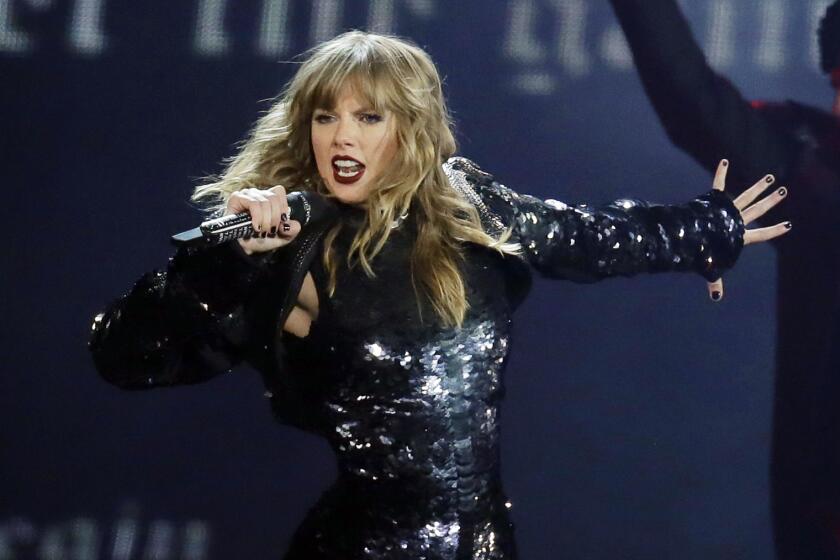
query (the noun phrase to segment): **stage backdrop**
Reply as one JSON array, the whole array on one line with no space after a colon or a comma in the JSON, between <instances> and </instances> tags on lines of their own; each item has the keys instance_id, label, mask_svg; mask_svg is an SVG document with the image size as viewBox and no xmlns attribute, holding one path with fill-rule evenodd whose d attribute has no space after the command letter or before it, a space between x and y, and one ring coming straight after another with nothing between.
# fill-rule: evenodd
<instances>
[{"instance_id":1,"label":"stage backdrop","mask_svg":"<svg viewBox=\"0 0 840 560\"><path fill-rule=\"evenodd\" d=\"M346 29L361 28L400 34L427 48L439 65L459 132L460 150L516 190L547 198L598 203L625 195L678 203L710 188L710 177L668 143L641 89L608 3L583 0L262 0L199 0L124 2L105 0L0 0L0 138L4 216L2 315L3 367L0 383L0 559L265 559L281 557L295 527L335 474L334 460L324 441L273 422L257 375L245 366L201 386L123 393L98 378L85 347L92 317L145 271L166 266L170 234L194 226L199 216L186 201L197 177L220 170L220 164L295 70L294 55ZM774 252L767 247L750 247L727 279L726 299L711 304L701 277L673 275L620 279L586 286L540 280L518 315L504 409L503 468L522 559L770 558L768 471L774 327ZM695 32L716 65L749 96L790 97L827 107L830 90L816 69L813 30L825 1L696 0L684 3Z\"/></svg>"}]
</instances>

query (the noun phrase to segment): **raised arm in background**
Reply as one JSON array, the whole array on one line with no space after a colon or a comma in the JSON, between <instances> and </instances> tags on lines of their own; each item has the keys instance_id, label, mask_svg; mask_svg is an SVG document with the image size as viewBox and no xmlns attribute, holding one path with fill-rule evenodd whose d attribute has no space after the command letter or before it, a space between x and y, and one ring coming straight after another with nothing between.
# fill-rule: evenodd
<instances>
[{"instance_id":1,"label":"raised arm in background","mask_svg":"<svg viewBox=\"0 0 840 560\"><path fill-rule=\"evenodd\" d=\"M670 139L712 173L720 159L725 157L736 164L733 184L748 185L750 179L771 172L781 184L787 184L795 153L792 147L793 140L774 127L761 111L750 104L730 81L718 74L710 67L687 22L673 0L610 0L629 44L640 79Z\"/></svg>"},{"instance_id":2,"label":"raised arm in background","mask_svg":"<svg viewBox=\"0 0 840 560\"><path fill-rule=\"evenodd\" d=\"M736 185L746 184L741 172L752 174L769 171L792 192L783 214L797 224L796 232L774 243L777 250L777 294L776 363L770 470L773 526L777 557L786 560L806 558L816 560L840 558L840 448L836 434L840 433L840 382L835 365L840 359L837 342L840 307L840 265L838 217L840 213L840 2L832 2L819 26L821 68L831 75L836 96L832 112L793 102L750 104L728 80L711 69L674 0L610 0L630 46L642 84L671 140L710 171L719 157L731 157ZM775 221L772 211L764 219Z\"/></svg>"}]
</instances>

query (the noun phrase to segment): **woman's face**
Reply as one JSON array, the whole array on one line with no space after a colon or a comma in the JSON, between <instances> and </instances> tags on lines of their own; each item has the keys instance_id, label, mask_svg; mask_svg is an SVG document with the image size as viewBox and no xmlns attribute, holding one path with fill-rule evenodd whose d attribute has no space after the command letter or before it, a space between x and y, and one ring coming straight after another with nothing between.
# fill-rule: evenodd
<instances>
[{"instance_id":1,"label":"woman's face","mask_svg":"<svg viewBox=\"0 0 840 560\"><path fill-rule=\"evenodd\" d=\"M364 104L351 87L345 86L339 94L335 107L315 109L311 123L312 147L318 171L329 191L340 201L347 204L364 205L376 180L392 161L397 150L396 127L394 115L387 111L383 114Z\"/></svg>"}]
</instances>

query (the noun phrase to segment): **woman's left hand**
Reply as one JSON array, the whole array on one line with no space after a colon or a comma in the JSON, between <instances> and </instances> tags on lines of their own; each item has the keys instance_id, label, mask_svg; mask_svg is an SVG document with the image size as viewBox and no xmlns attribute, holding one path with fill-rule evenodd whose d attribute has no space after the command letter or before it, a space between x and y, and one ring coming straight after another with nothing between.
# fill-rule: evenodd
<instances>
[{"instance_id":1,"label":"woman's left hand","mask_svg":"<svg viewBox=\"0 0 840 560\"><path fill-rule=\"evenodd\" d=\"M786 187L781 187L765 197L753 203L774 181L773 175L767 175L736 198L733 203L740 212L745 226L760 217L786 197L787 193ZM744 245L767 241L789 232L792 226L791 222L787 221L772 226L746 230L744 236ZM728 162L725 158L719 164L714 177L713 184L713 189L723 191L725 187L725 181L728 168ZM708 283L709 295L713 301L720 301L723 296L723 282L721 278Z\"/></svg>"}]
</instances>

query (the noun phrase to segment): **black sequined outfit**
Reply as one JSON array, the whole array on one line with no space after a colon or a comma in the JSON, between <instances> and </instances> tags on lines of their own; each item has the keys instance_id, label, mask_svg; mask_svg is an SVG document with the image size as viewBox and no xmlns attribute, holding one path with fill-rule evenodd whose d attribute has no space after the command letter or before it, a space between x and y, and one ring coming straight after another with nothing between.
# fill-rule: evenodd
<instances>
[{"instance_id":1,"label":"black sequined outfit","mask_svg":"<svg viewBox=\"0 0 840 560\"><path fill-rule=\"evenodd\" d=\"M714 191L684 206L656 206L626 199L595 210L518 195L462 159L453 159L445 165L452 185L478 208L487 231L496 234L510 225L523 256L502 256L496 251L473 245L464 246L463 275L470 307L461 329L440 326L426 301L417 303L409 277L409 258L415 231L413 215L395 229L373 264L376 277L370 278L358 267L340 270L332 298L325 293L326 279L320 256L323 228L315 228L294 245L256 259L247 258L231 245L174 257L167 272L150 273L95 320L91 345L99 371L109 380L128 389L200 381L245 358L261 371L278 419L325 436L337 454L340 476L297 529L286 559L511 559L516 557L508 500L501 488L499 456L499 407L503 394L503 377L510 344L511 314L528 290L528 264L547 276L587 281L610 276L669 270L695 271L714 279L735 261L743 243L743 222L727 195ZM267 299L282 281L296 295L304 272L311 270L319 297L319 316L303 339L278 330L288 314L288 298ZM342 205L333 218L343 223L335 245L342 255L365 216L359 211ZM263 325L271 326L272 337L259 336Z\"/></svg>"}]
</instances>

